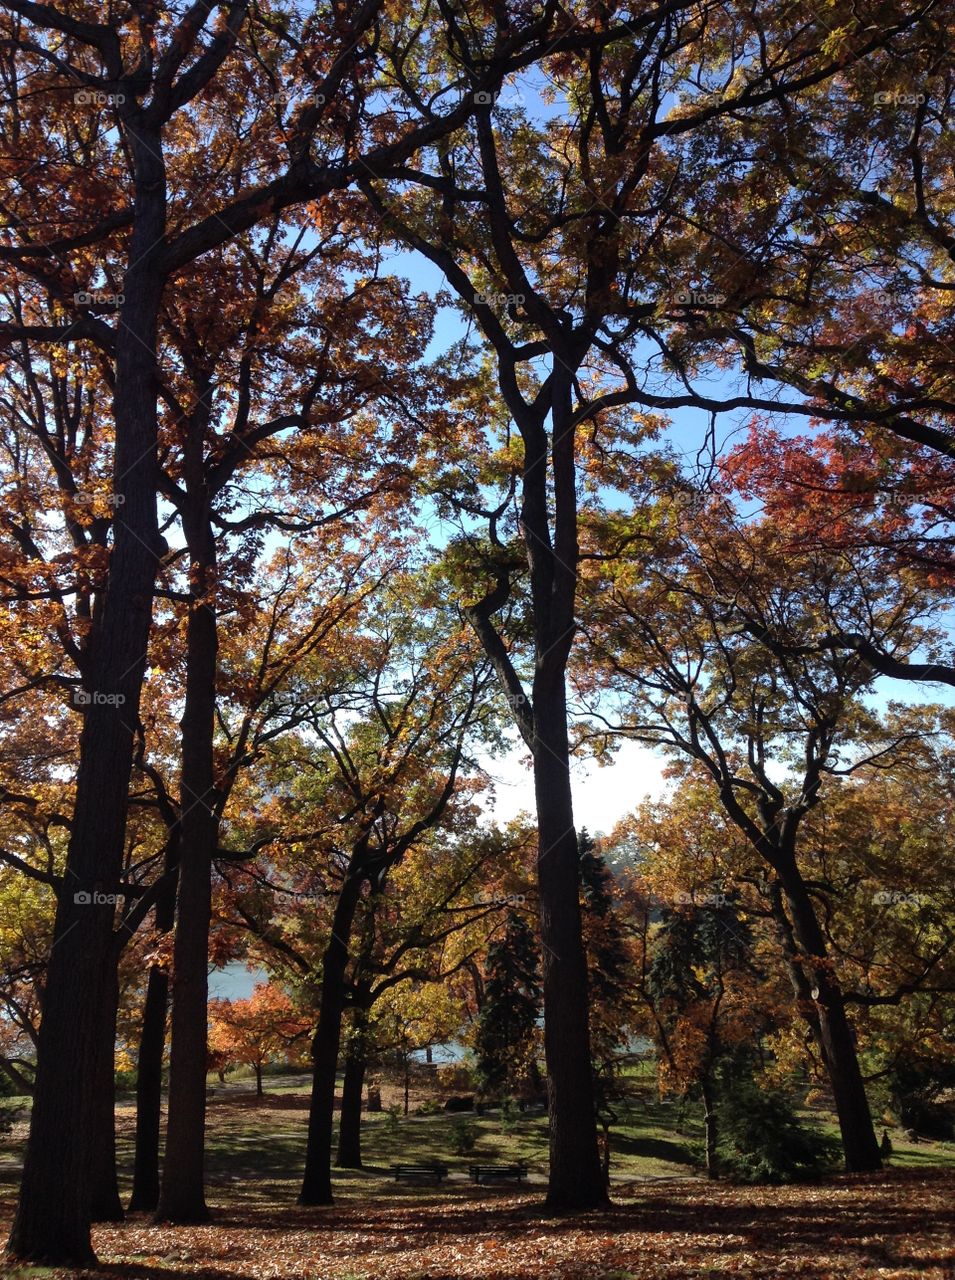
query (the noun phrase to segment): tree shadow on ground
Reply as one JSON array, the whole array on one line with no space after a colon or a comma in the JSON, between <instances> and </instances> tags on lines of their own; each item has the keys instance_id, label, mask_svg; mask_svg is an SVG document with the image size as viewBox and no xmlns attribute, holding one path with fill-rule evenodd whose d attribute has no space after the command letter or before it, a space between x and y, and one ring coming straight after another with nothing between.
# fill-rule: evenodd
<instances>
[{"instance_id":1,"label":"tree shadow on ground","mask_svg":"<svg viewBox=\"0 0 955 1280\"><path fill-rule=\"evenodd\" d=\"M633 1137L623 1134L611 1134L611 1153L646 1157L677 1164L693 1166L696 1161L690 1149L684 1143L653 1137Z\"/></svg>"}]
</instances>

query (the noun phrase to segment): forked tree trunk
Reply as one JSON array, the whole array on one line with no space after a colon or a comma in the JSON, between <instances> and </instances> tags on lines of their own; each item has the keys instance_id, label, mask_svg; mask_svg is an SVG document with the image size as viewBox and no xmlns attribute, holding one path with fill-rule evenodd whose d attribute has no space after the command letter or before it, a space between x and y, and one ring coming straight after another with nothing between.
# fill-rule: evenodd
<instances>
[{"instance_id":1,"label":"forked tree trunk","mask_svg":"<svg viewBox=\"0 0 955 1280\"><path fill-rule=\"evenodd\" d=\"M94 1259L90 1238L91 1186L91 1119L103 1000L112 980L114 903L90 901L93 894L117 894L122 865L129 780L150 629L152 596L159 553L155 480L157 419L155 364L157 319L164 281L157 267L165 233L165 178L160 136L132 119L125 127L135 170L136 210L117 333L114 409L114 492L124 500L116 505L105 598L95 612L89 644L86 689L92 699L85 711L66 873L58 901L38 1046L38 1073L18 1206L8 1243L9 1255L23 1261L86 1265Z\"/></svg>"},{"instance_id":2,"label":"forked tree trunk","mask_svg":"<svg viewBox=\"0 0 955 1280\"><path fill-rule=\"evenodd\" d=\"M550 1162L547 1204L556 1209L586 1209L608 1203L598 1147L596 1101L591 1062L586 962L581 929L578 850L573 815L566 696L566 669L574 634L578 560L573 369L579 361L573 351L555 352L555 367L550 377L551 437L546 430L547 404L527 404L508 372L501 385L524 442L521 525L529 568L535 655L532 697L529 707L504 643L491 622L491 614L505 604L511 588L506 581L468 613L505 689L521 733L532 753L538 829L538 877L543 968L544 1035L550 1122ZM491 146L486 136L483 148L486 160Z\"/></svg>"}]
</instances>

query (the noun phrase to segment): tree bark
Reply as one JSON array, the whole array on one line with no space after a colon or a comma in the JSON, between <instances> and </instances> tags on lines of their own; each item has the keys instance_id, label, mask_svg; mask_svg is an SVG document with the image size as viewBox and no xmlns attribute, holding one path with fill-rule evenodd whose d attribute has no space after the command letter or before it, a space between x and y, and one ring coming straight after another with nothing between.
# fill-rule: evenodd
<instances>
[{"instance_id":1,"label":"tree bark","mask_svg":"<svg viewBox=\"0 0 955 1280\"><path fill-rule=\"evenodd\" d=\"M91 1218L94 1223L122 1221L124 1214L117 1181L115 1131L115 1042L119 994L117 970L114 963L110 971L111 985L104 995L101 1036L93 1095L92 1136Z\"/></svg>"},{"instance_id":2,"label":"tree bark","mask_svg":"<svg viewBox=\"0 0 955 1280\"><path fill-rule=\"evenodd\" d=\"M94 1259L90 1238L91 1188L91 1134L98 1039L115 956L111 941L116 903L95 898L116 895L122 866L129 778L150 629L153 588L159 553L155 480L157 423L155 358L158 312L164 283L157 266L165 229L165 174L159 132L143 130L137 117L125 128L136 174L135 217L117 332L114 404L114 493L124 500L116 505L105 595L95 612L89 641L85 690L90 698L85 710L67 867L58 902L38 1046L38 1074L18 1206L7 1247L12 1258L41 1263L88 1266Z\"/></svg>"},{"instance_id":3,"label":"tree bark","mask_svg":"<svg viewBox=\"0 0 955 1280\"><path fill-rule=\"evenodd\" d=\"M207 1062L208 951L211 916L211 866L218 839L218 818L214 768L214 737L218 641L215 602L215 543L210 524L201 467L203 431L191 431L186 463L189 492L201 495L200 510L185 513L192 593L188 625L185 711L182 720L182 765L180 795L180 865L173 962L171 1038L167 1135L157 1220L181 1223L203 1222L209 1217L204 1195L204 1144Z\"/></svg>"},{"instance_id":4,"label":"tree bark","mask_svg":"<svg viewBox=\"0 0 955 1280\"><path fill-rule=\"evenodd\" d=\"M137 1066L137 1105L133 1188L129 1207L131 1211L154 1211L158 1205L160 1188L159 1160L162 1093L162 1071L165 1046L169 983L168 974L161 966L151 966L148 978ZM176 886L171 880L155 906L155 925L158 932L165 934L174 926ZM178 868L178 838L173 833L164 862L164 874Z\"/></svg>"},{"instance_id":5,"label":"tree bark","mask_svg":"<svg viewBox=\"0 0 955 1280\"><path fill-rule=\"evenodd\" d=\"M796 942L805 954L814 962L811 977L804 975L803 987L813 984L811 996L816 1015L808 1020L817 1038L835 1102L847 1172L874 1172L882 1168L881 1154L867 1099L854 1037L838 982L829 965L825 938L819 925L811 898L793 859L787 859L780 873Z\"/></svg>"},{"instance_id":6,"label":"tree bark","mask_svg":"<svg viewBox=\"0 0 955 1280\"><path fill-rule=\"evenodd\" d=\"M256 1062L254 1066L256 1082L256 1096L260 1098L264 1096L262 1071L262 1066L261 1062Z\"/></svg>"},{"instance_id":7,"label":"tree bark","mask_svg":"<svg viewBox=\"0 0 955 1280\"><path fill-rule=\"evenodd\" d=\"M345 997L345 973L349 956L349 944L363 879L353 860L341 890L333 919L330 939L324 954L318 1024L312 1046L313 1067L312 1086L305 1167L299 1203L305 1205L324 1205L333 1203L330 1168L336 1079Z\"/></svg>"},{"instance_id":8,"label":"tree bark","mask_svg":"<svg viewBox=\"0 0 955 1280\"><path fill-rule=\"evenodd\" d=\"M701 1087L704 1110L705 1153L705 1166L708 1179L715 1179L718 1175L717 1158L718 1124L712 1085L708 1077L704 1077Z\"/></svg>"},{"instance_id":9,"label":"tree bark","mask_svg":"<svg viewBox=\"0 0 955 1280\"><path fill-rule=\"evenodd\" d=\"M366 1060L363 1041L359 1033L351 1040L345 1062L337 1156L336 1167L362 1169L361 1147L361 1130L362 1096L366 1066Z\"/></svg>"},{"instance_id":10,"label":"tree bark","mask_svg":"<svg viewBox=\"0 0 955 1280\"><path fill-rule=\"evenodd\" d=\"M535 738L534 772L539 834L538 866L543 954L544 1035L550 1120L550 1171L547 1204L555 1209L596 1207L608 1202L600 1161L591 1063L586 962L581 931L577 838L573 818L563 674L555 688L534 687Z\"/></svg>"},{"instance_id":11,"label":"tree bark","mask_svg":"<svg viewBox=\"0 0 955 1280\"><path fill-rule=\"evenodd\" d=\"M154 965L149 971L137 1068L137 1107L133 1188L129 1207L130 1211L154 1211L159 1199L159 1157L161 1118L162 1064L164 1054L168 1003L168 976L164 969Z\"/></svg>"}]
</instances>

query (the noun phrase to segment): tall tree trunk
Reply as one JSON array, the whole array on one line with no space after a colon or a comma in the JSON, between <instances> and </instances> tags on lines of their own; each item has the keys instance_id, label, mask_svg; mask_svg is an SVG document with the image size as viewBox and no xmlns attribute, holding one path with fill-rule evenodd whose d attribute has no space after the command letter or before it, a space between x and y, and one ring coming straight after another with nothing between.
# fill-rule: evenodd
<instances>
[{"instance_id":1,"label":"tall tree trunk","mask_svg":"<svg viewBox=\"0 0 955 1280\"><path fill-rule=\"evenodd\" d=\"M264 1096L262 1069L262 1063L258 1060L254 1065L256 1084L256 1095L259 1099Z\"/></svg>"},{"instance_id":2,"label":"tall tree trunk","mask_svg":"<svg viewBox=\"0 0 955 1280\"><path fill-rule=\"evenodd\" d=\"M535 738L534 773L539 835L538 867L543 955L544 1041L547 1066L550 1122L550 1171L547 1202L553 1208L586 1208L606 1204L607 1194L600 1163L590 1049L586 962L581 931L577 838L573 818L569 764L569 749L562 673L557 687L534 687Z\"/></svg>"},{"instance_id":3,"label":"tall tree trunk","mask_svg":"<svg viewBox=\"0 0 955 1280\"><path fill-rule=\"evenodd\" d=\"M7 1246L10 1255L23 1261L86 1265L94 1258L90 1238L91 1184L91 1124L97 1048L105 993L109 990L115 903L96 899L117 894L122 866L129 778L150 629L153 585L160 551L155 486L157 415L155 356L158 312L164 283L156 265L165 233L165 174L159 132L143 130L138 116L125 127L135 170L134 224L117 333L114 405L114 494L123 501L116 504L105 597L95 611L89 642L85 688L90 700L86 706L66 871L58 901L38 1046L38 1072L18 1207Z\"/></svg>"},{"instance_id":4,"label":"tall tree trunk","mask_svg":"<svg viewBox=\"0 0 955 1280\"><path fill-rule=\"evenodd\" d=\"M133 1186L129 1209L140 1211L154 1211L158 1204L160 1187L159 1164L162 1088L162 1070L165 1045L169 982L165 967L151 966L148 978L137 1066L137 1105ZM172 878L155 905L155 925L158 932L165 934L174 926L176 883ZM164 875L173 872L178 866L178 833L172 833L164 862Z\"/></svg>"},{"instance_id":5,"label":"tall tree trunk","mask_svg":"<svg viewBox=\"0 0 955 1280\"><path fill-rule=\"evenodd\" d=\"M157 1220L181 1223L201 1222L209 1218L204 1193L204 1138L206 1102L209 932L211 917L211 864L217 845L219 825L214 770L214 736L218 642L215 603L215 549L201 473L202 432L191 432L186 462L189 491L202 493L201 511L187 513L184 523L191 552L190 575L192 594L188 625L185 711L182 720L182 768L180 794L180 865L173 961L171 1038L167 1133Z\"/></svg>"},{"instance_id":6,"label":"tall tree trunk","mask_svg":"<svg viewBox=\"0 0 955 1280\"><path fill-rule=\"evenodd\" d=\"M353 859L341 891L334 915L329 942L324 954L318 1024L312 1045L313 1071L305 1167L299 1203L306 1205L323 1205L333 1203L330 1168L336 1079L345 997L344 979L349 956L349 944L363 878Z\"/></svg>"},{"instance_id":7,"label":"tall tree trunk","mask_svg":"<svg viewBox=\"0 0 955 1280\"><path fill-rule=\"evenodd\" d=\"M336 1167L362 1169L361 1146L361 1130L362 1096L366 1066L366 1059L363 1039L359 1032L350 1041L345 1060L344 1076Z\"/></svg>"},{"instance_id":8,"label":"tall tree trunk","mask_svg":"<svg viewBox=\"0 0 955 1280\"><path fill-rule=\"evenodd\" d=\"M552 433L549 441L545 425L547 405L527 405L512 378L513 370L502 366L502 388L524 442L521 525L530 573L535 653L532 697L529 705L505 644L491 622L491 615L505 605L512 591L506 574L484 600L467 613L505 689L521 734L532 753L538 830L538 876L543 967L544 1036L550 1120L550 1165L547 1203L557 1209L584 1209L608 1203L598 1147L596 1101L591 1062L586 962L581 928L578 849L573 817L566 697L566 668L575 632L576 570L578 559L575 448L571 369L580 361L573 351L555 352L555 367L550 377Z\"/></svg>"},{"instance_id":9,"label":"tall tree trunk","mask_svg":"<svg viewBox=\"0 0 955 1280\"><path fill-rule=\"evenodd\" d=\"M115 1042L119 992L117 971L114 963L111 969L111 986L105 993L102 1012L102 1028L93 1098L92 1133L91 1218L95 1222L121 1222L124 1216L117 1180L115 1130Z\"/></svg>"},{"instance_id":10,"label":"tall tree trunk","mask_svg":"<svg viewBox=\"0 0 955 1280\"><path fill-rule=\"evenodd\" d=\"M867 1172L881 1169L883 1163L867 1099L853 1032L847 1016L841 990L828 962L826 941L818 922L812 900L793 859L787 859L780 873L796 941L811 965L811 974L804 974L802 987L810 987L815 1013L808 1021L816 1034L834 1098L847 1170L851 1172Z\"/></svg>"},{"instance_id":11,"label":"tall tree trunk","mask_svg":"<svg viewBox=\"0 0 955 1280\"><path fill-rule=\"evenodd\" d=\"M151 1211L157 1208L159 1197L159 1158L161 1115L162 1071L168 1002L168 975L162 967L152 965L148 978L137 1067L137 1106L133 1188L129 1207L130 1211Z\"/></svg>"}]
</instances>

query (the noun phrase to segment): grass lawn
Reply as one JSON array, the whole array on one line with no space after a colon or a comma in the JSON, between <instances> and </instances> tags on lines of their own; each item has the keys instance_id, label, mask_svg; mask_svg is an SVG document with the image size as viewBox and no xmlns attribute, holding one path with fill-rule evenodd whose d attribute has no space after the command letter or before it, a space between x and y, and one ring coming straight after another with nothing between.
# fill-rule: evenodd
<instances>
[{"instance_id":1,"label":"grass lawn","mask_svg":"<svg viewBox=\"0 0 955 1280\"><path fill-rule=\"evenodd\" d=\"M700 1139L698 1117L689 1114L681 1125L676 1107L637 1103L625 1110L614 1136L612 1211L556 1218L543 1213L542 1194L546 1170L546 1122L543 1116L520 1117L506 1126L498 1113L474 1119L478 1137L473 1154L453 1154L453 1117L370 1115L364 1127L365 1170L336 1172L336 1205L329 1209L301 1209L294 1204L304 1154L307 1090L301 1077L267 1079L265 1099L257 1100L243 1083L216 1090L209 1105L208 1182L213 1222L198 1228L156 1227L144 1215L94 1230L102 1274L121 1280L359 1280L445 1280L455 1276L494 1280L696 1280L726 1273L774 1280L778 1277L950 1280L955 1276L955 1151L943 1144L897 1144L893 1167L882 1175L835 1178L820 1186L755 1189L708 1183L698 1176L689 1148ZM528 1160L533 1182L525 1189L472 1187L466 1173L469 1162ZM388 1171L392 1162L439 1158L450 1166L453 1178L441 1188L396 1186ZM0 1187L5 1228L12 1206L25 1127L23 1117L0 1158ZM117 1113L123 1194L128 1193L133 1117L132 1100L123 1098ZM7 1277L65 1277L80 1273L34 1269L4 1272Z\"/></svg>"}]
</instances>

